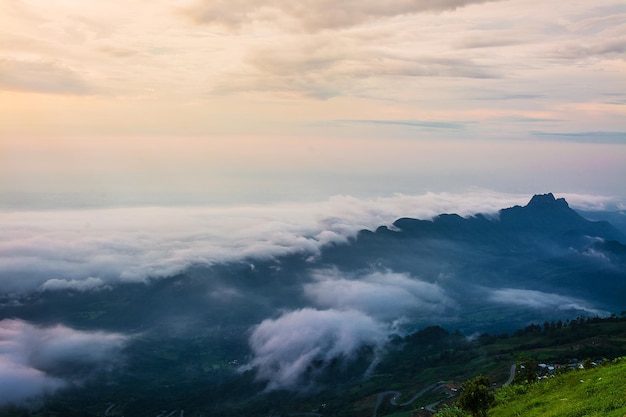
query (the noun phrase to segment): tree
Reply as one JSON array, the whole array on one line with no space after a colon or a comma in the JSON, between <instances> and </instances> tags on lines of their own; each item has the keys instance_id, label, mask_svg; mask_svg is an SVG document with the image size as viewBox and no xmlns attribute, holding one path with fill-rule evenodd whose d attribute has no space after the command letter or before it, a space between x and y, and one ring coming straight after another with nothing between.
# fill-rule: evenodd
<instances>
[{"instance_id":1,"label":"tree","mask_svg":"<svg viewBox=\"0 0 626 417\"><path fill-rule=\"evenodd\" d=\"M445 405L436 413L436 417L466 417L467 413L461 409L460 409L456 407L451 407L447 405Z\"/></svg>"},{"instance_id":2,"label":"tree","mask_svg":"<svg viewBox=\"0 0 626 417\"><path fill-rule=\"evenodd\" d=\"M538 374L537 369L537 362L532 358L523 354L518 357L518 362L517 367L518 371L514 379L514 384L525 383L532 383L537 381Z\"/></svg>"},{"instance_id":3,"label":"tree","mask_svg":"<svg viewBox=\"0 0 626 417\"><path fill-rule=\"evenodd\" d=\"M474 417L486 417L487 411L494 401L494 396L490 389L490 381L486 376L480 375L473 379L462 383L461 392L457 404L460 407L468 412Z\"/></svg>"}]
</instances>

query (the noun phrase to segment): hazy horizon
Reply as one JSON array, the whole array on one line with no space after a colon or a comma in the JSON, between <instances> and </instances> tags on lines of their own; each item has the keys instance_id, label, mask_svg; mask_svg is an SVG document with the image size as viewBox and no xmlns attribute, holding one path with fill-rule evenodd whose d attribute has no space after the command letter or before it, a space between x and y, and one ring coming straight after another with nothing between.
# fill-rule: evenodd
<instances>
[{"instance_id":1,"label":"hazy horizon","mask_svg":"<svg viewBox=\"0 0 626 417\"><path fill-rule=\"evenodd\" d=\"M324 200L337 195L370 198L445 192L462 193L474 187L510 194L547 192L601 195L626 200L626 149L625 4L616 0L568 2L567 7L538 0L390 2L383 8L376 3L327 2L243 1L235 3L196 0L87 3L70 0L52 3L17 0L0 3L0 140L0 200L5 208L213 204L222 205Z\"/></svg>"}]
</instances>

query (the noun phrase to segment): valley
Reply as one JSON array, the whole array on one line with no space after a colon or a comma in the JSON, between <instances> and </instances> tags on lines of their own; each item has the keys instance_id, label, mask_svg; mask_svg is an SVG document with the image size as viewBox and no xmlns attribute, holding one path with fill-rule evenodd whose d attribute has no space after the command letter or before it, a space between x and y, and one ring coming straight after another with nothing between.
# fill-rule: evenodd
<instances>
[{"instance_id":1,"label":"valley","mask_svg":"<svg viewBox=\"0 0 626 417\"><path fill-rule=\"evenodd\" d=\"M533 197L528 204L501 210L496 217L441 215L430 220L402 219L372 231L364 230L342 242L330 242L316 251L305 250L270 258L248 258L213 264L193 263L179 273L142 282L127 282L89 290L44 290L0 293L0 311L6 349L4 359L21 379L7 394L19 400L2 403L1 416L272 416L303 415L402 417L431 415L440 405L454 401L462 382L484 373L496 387L510 382L512 367L525 355L547 366L569 366L587 358L597 360L622 356L626 353L626 322L623 315L626 292L626 240L621 231L605 221L588 221L551 194Z\"/></svg>"}]
</instances>

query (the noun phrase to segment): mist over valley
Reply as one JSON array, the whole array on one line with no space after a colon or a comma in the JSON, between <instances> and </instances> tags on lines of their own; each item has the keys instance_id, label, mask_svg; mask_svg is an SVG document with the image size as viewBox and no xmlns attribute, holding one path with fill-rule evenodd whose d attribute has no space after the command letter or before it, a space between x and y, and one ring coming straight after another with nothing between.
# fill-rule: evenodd
<instances>
[{"instance_id":1,"label":"mist over valley","mask_svg":"<svg viewBox=\"0 0 626 417\"><path fill-rule=\"evenodd\" d=\"M74 409L87 409L96 415L117 415L102 404L116 405L118 413L141 409L145 415L157 415L159 409L185 410L185 415L230 415L235 404L285 391L301 399L340 384L372 379L390 352L403 349L397 342L434 325L469 339L484 333L510 333L534 323L609 315L623 310L626 297L626 236L608 221L588 220L571 208L566 200L547 193L498 211L497 206L520 196L484 196L470 195L401 196L372 202L346 198L332 200L322 216L318 206L299 211L294 207L276 206L274 212L242 208L222 224L197 208L186 209L187 218L172 218L157 229L141 227L147 216L163 215L159 209L114 209L98 211L12 213L2 227L8 239L1 249L0 298L0 402L4 407L22 406L35 409L57 398L75 398ZM464 207L463 215L435 213L442 205ZM399 208L406 213L421 213L422 218L393 217Z\"/></svg>"}]
</instances>

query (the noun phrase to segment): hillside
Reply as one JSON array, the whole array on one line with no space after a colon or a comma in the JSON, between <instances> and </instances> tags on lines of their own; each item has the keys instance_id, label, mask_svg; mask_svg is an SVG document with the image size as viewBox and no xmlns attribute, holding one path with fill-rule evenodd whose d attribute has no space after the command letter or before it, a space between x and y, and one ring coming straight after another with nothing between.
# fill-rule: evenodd
<instances>
[{"instance_id":1,"label":"hillside","mask_svg":"<svg viewBox=\"0 0 626 417\"><path fill-rule=\"evenodd\" d=\"M213 384L207 383L208 373L179 377L182 367L188 367L194 358L202 358L202 353L188 349L183 352L172 341L164 340L162 345L143 344L145 357L125 374L117 374L115 385L105 379L59 393L37 411L9 407L0 411L1 417L42 416L157 416L165 410L178 417L184 410L184 416L267 416L310 415L342 417L371 417L376 410L376 417L423 417L433 415L425 408L455 401L461 383L480 374L486 375L498 387L509 379L511 366L522 356L551 364L558 363L564 366L580 363L583 358L613 358L626 354L626 318L613 317L605 319L576 319L557 329L558 323L548 323L547 327L531 325L510 336L484 334L472 339L436 326L423 329L409 336L394 340L374 372L365 379L363 373L375 351L362 350L358 359L350 366L337 362L318 374L318 388L314 391L296 394L283 390L257 395L263 387L252 379L252 373L246 373L237 378L228 377L227 364L213 370L213 378L220 376ZM506 398L508 402L512 393L519 394L521 388L510 388ZM616 382L616 386L625 390L624 382ZM170 381L178 377L177 384L170 385Z\"/></svg>"},{"instance_id":2,"label":"hillside","mask_svg":"<svg viewBox=\"0 0 626 417\"><path fill-rule=\"evenodd\" d=\"M530 385L520 385L505 387L496 391L496 405L488 413L488 417L510 417L514 416L535 417L556 417L573 416L608 417L621 417L626 415L626 358L621 358L612 363L587 370L576 370Z\"/></svg>"},{"instance_id":3,"label":"hillside","mask_svg":"<svg viewBox=\"0 0 626 417\"><path fill-rule=\"evenodd\" d=\"M536 372L541 376L555 375L555 370L548 371L547 367L560 368L559 372L580 366L585 358L591 358L599 363L606 358L612 359L626 354L626 317L599 318L585 319L581 317L566 324L545 322L543 326L533 325L517 331L512 336L483 334L472 340L449 333L440 328L428 328L404 339L402 349L389 354L373 376L379 385L377 394L392 389L401 393L399 404L426 387L433 388L409 405L399 406L390 403L390 397L386 398L377 412L377 416L412 417L432 415L426 408L441 400L441 405L454 403L457 399L458 389L463 382L481 374L487 376L494 386L499 387L510 381L511 365L523 363L527 357L536 364ZM369 416L375 405L376 396L370 396L367 402L362 399L352 404L344 404L335 415L356 416ZM616 384L622 387L622 393L626 395L626 380Z\"/></svg>"}]
</instances>

